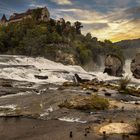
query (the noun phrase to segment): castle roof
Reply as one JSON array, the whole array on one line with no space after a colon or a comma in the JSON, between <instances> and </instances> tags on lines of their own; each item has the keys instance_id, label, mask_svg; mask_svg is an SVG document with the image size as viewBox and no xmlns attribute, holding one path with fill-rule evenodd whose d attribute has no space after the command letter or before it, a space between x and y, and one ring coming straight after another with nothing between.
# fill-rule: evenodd
<instances>
[{"instance_id":1,"label":"castle roof","mask_svg":"<svg viewBox=\"0 0 140 140\"><path fill-rule=\"evenodd\" d=\"M44 8L29 9L25 12L24 13L14 13L12 16L11 15L9 21L11 21L11 20L16 20L17 19L23 18L24 17L32 14L33 12L39 9L39 10L43 10ZM46 8L46 7L45 7Z\"/></svg>"},{"instance_id":2,"label":"castle roof","mask_svg":"<svg viewBox=\"0 0 140 140\"><path fill-rule=\"evenodd\" d=\"M7 19L4 13L1 19L1 22L7 22Z\"/></svg>"}]
</instances>

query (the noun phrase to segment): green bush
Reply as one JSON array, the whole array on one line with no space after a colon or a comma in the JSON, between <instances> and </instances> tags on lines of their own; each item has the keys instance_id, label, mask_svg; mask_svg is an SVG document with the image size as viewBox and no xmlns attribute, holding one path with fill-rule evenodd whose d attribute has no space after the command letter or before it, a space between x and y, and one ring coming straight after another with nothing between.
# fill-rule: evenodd
<instances>
[{"instance_id":1,"label":"green bush","mask_svg":"<svg viewBox=\"0 0 140 140\"><path fill-rule=\"evenodd\" d=\"M105 110L109 108L109 101L106 99L102 97L97 96L99 95L96 95L92 96L88 98L84 97L84 99L82 96L81 100L79 96L76 100L76 97L75 99L71 101L66 101L68 100L64 101L61 105L60 103L59 107L62 108L64 107L70 109L87 110L96 110L94 111L101 110Z\"/></svg>"},{"instance_id":2,"label":"green bush","mask_svg":"<svg viewBox=\"0 0 140 140\"><path fill-rule=\"evenodd\" d=\"M106 99L97 95L95 95L91 97L91 109L98 110L105 110L109 108L109 101Z\"/></svg>"}]
</instances>

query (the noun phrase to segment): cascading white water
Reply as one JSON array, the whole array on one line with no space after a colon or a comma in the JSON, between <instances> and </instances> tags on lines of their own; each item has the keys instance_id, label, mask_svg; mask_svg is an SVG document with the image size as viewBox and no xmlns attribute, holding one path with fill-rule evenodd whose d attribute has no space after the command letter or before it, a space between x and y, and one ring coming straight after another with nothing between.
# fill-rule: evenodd
<instances>
[{"instance_id":1,"label":"cascading white water","mask_svg":"<svg viewBox=\"0 0 140 140\"><path fill-rule=\"evenodd\" d=\"M127 77L126 76L130 78L132 83L136 83L135 84L140 86L140 80L133 77L130 67L131 63L131 59L130 61L129 59L125 61L124 72L123 77ZM97 69L99 70L91 73L97 76L96 77L100 80L104 81L107 80L107 81L110 80L118 80L121 78L117 77L109 76L108 74L104 73L103 74L104 68L104 66L100 67L100 69Z\"/></svg>"},{"instance_id":2,"label":"cascading white water","mask_svg":"<svg viewBox=\"0 0 140 140\"><path fill-rule=\"evenodd\" d=\"M113 77L103 73L104 68L103 66L101 67L97 70L93 72L87 72L79 66L66 66L60 63L57 63L40 57L36 58L21 56L20 56L0 55L0 78L8 79L12 79L20 81L27 81L39 83L38 82L58 83L62 83L66 81L72 80L72 76L76 73L77 73L83 78L93 79L93 78L97 77L98 79L103 81L108 80L116 80L121 79L117 77ZM124 76L129 76L131 79L131 81L136 83L140 85L140 80L134 78L130 70L130 66L131 60L126 60L124 71L125 71ZM46 80L42 80L36 79L34 75L48 76L49 78ZM94 75L96 76L91 76Z\"/></svg>"},{"instance_id":3,"label":"cascading white water","mask_svg":"<svg viewBox=\"0 0 140 140\"><path fill-rule=\"evenodd\" d=\"M139 84L140 87L140 79L138 79L134 78L132 72L131 71L131 67L130 69L131 65L131 60L126 60L126 63L124 69L125 73L124 76L128 76L131 80L133 82L137 84Z\"/></svg>"},{"instance_id":4,"label":"cascading white water","mask_svg":"<svg viewBox=\"0 0 140 140\"><path fill-rule=\"evenodd\" d=\"M38 83L42 82L55 83L62 83L69 80L72 80L72 76L76 73L82 74L80 75L85 78L91 79L94 78L90 75L83 69L79 66L66 66L60 63L56 63L52 61L48 60L44 58L39 57L35 58L22 56L16 56L4 55L0 55L0 78L8 79L12 79L20 81L26 81ZM35 75L45 76L49 76L47 80L40 80L36 78L35 79Z\"/></svg>"}]
</instances>

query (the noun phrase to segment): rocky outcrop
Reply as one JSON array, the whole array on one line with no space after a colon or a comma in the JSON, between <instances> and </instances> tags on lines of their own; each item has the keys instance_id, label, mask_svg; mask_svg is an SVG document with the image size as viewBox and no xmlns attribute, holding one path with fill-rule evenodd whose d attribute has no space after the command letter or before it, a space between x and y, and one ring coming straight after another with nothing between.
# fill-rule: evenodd
<instances>
[{"instance_id":1,"label":"rocky outcrop","mask_svg":"<svg viewBox=\"0 0 140 140\"><path fill-rule=\"evenodd\" d=\"M74 83L78 83L77 84L81 83L85 83L91 81L88 79L83 79L77 74L75 74L74 77Z\"/></svg>"},{"instance_id":2,"label":"rocky outcrop","mask_svg":"<svg viewBox=\"0 0 140 140\"><path fill-rule=\"evenodd\" d=\"M59 62L60 62L66 65L76 65L77 63L75 56L73 54L65 53L60 50L59 50L56 55L56 60L54 61Z\"/></svg>"},{"instance_id":3,"label":"rocky outcrop","mask_svg":"<svg viewBox=\"0 0 140 140\"><path fill-rule=\"evenodd\" d=\"M134 77L138 79L140 79L140 53L139 53L137 54L136 54L135 58L132 60L131 65L131 72L132 72Z\"/></svg>"},{"instance_id":4,"label":"rocky outcrop","mask_svg":"<svg viewBox=\"0 0 140 140\"><path fill-rule=\"evenodd\" d=\"M106 99L97 95L84 96L78 95L79 96L74 96L70 99L66 100L62 103L58 105L61 108L75 109L82 110L95 110L93 111L101 110L105 110L109 109L109 101Z\"/></svg>"},{"instance_id":5,"label":"rocky outcrop","mask_svg":"<svg viewBox=\"0 0 140 140\"><path fill-rule=\"evenodd\" d=\"M123 63L121 59L117 56L112 54L111 54L107 55L107 56L105 60L105 68L104 73L108 73L110 76L114 76L121 77L123 72Z\"/></svg>"}]
</instances>

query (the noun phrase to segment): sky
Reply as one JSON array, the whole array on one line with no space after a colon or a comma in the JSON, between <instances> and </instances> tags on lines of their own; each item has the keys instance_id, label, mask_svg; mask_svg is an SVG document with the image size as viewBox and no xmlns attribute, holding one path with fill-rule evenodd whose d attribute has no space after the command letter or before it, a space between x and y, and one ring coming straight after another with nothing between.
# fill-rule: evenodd
<instances>
[{"instance_id":1,"label":"sky","mask_svg":"<svg viewBox=\"0 0 140 140\"><path fill-rule=\"evenodd\" d=\"M42 7L46 6L49 10L52 18L56 19L63 18L68 21L75 22L75 21L79 21L83 24L84 28L82 29L82 33L85 34L89 32L95 37L96 37L100 40L103 40L108 39L114 42L116 42L122 40L133 39L140 38L140 0L0 0L0 18L4 13L8 18L12 13L17 12L23 12L30 8Z\"/></svg>"}]
</instances>

